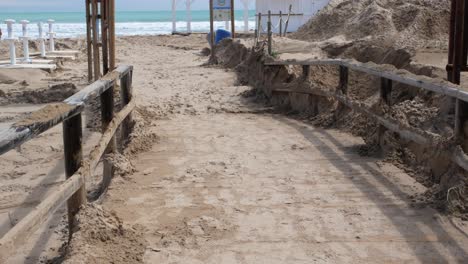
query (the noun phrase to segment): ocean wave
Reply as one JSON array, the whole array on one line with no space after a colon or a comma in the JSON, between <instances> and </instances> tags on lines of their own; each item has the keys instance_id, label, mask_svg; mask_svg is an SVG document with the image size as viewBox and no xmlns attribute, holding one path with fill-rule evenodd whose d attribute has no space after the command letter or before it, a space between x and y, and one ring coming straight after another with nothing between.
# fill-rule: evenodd
<instances>
[{"instance_id":1,"label":"ocean wave","mask_svg":"<svg viewBox=\"0 0 468 264\"><path fill-rule=\"evenodd\" d=\"M116 34L119 36L146 35L157 35L172 34L172 22L126 22L124 23L116 23ZM82 37L86 35L86 23L58 23L54 25L54 30L57 38L65 38ZM200 22L192 22L191 29L192 27L192 32L209 32L210 28L210 24L209 21L202 21ZM28 27L28 35L34 38L38 37L38 25L31 23ZM15 37L22 35L22 26L19 24L15 24L13 30ZM187 30L186 23L182 21L177 23L177 31L183 32ZM236 21L236 31L244 31L244 21ZM215 22L215 29L225 28L225 22ZM249 21L249 30L253 30L255 27L255 21ZM0 27L4 33L3 37L7 36L6 25L1 25ZM44 32L48 32L48 25L44 23L43 28Z\"/></svg>"}]
</instances>

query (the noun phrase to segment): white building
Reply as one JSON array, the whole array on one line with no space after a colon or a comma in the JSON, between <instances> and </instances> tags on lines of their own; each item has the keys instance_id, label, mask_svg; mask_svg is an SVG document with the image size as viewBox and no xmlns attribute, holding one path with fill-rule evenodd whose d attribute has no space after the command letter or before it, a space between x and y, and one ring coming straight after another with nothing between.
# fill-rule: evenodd
<instances>
[{"instance_id":1,"label":"white building","mask_svg":"<svg viewBox=\"0 0 468 264\"><path fill-rule=\"evenodd\" d=\"M331 0L237 0L236 10L243 10L244 12L243 20L244 20L242 25L237 25L236 27L242 27L246 33L249 29L249 9L255 2L256 14L261 13L265 16L269 10L274 14L279 14L280 10L284 16L282 20L286 20L290 5L292 6L292 13L296 15L291 16L288 27L288 32L292 32L297 30L301 26L311 19L315 14L328 4ZM177 32L176 13L178 5L183 6L186 11L186 17L185 22L187 31L191 33L192 27L192 23L191 6L195 0L170 0L172 3L172 31ZM274 26L274 32L278 32L280 28L275 28L279 21L279 16L272 16L272 23ZM262 27L266 30L267 26L267 16L262 17ZM201 2L205 2L208 8L209 4L209 0L197 0ZM229 30L229 24L227 21L225 28Z\"/></svg>"},{"instance_id":2,"label":"white building","mask_svg":"<svg viewBox=\"0 0 468 264\"><path fill-rule=\"evenodd\" d=\"M299 15L291 16L288 28L288 32L292 32L297 31L297 29L311 19L314 15L328 4L331 0L256 0L256 13L268 14L269 9L273 14L279 14L280 10L284 15L283 20L286 20L287 15L289 11L289 6L292 5L292 13L299 14L303 15ZM272 16L272 23L274 27L278 24L279 20L279 16ZM262 26L266 31L267 25L267 17L262 17ZM274 32L278 32L279 28L274 28Z\"/></svg>"}]
</instances>

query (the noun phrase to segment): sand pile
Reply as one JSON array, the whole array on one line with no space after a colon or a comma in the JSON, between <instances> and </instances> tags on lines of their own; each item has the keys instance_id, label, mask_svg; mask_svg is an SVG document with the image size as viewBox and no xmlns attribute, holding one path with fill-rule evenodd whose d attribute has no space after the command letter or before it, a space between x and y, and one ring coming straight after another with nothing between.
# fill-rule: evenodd
<instances>
[{"instance_id":1,"label":"sand pile","mask_svg":"<svg viewBox=\"0 0 468 264\"><path fill-rule=\"evenodd\" d=\"M114 213L106 211L97 205L89 204L87 207L82 209L78 215L79 229L74 234L68 249L68 253L63 263L142 263L146 245L146 241L144 240L142 231L137 227L125 226L119 218Z\"/></svg>"},{"instance_id":2,"label":"sand pile","mask_svg":"<svg viewBox=\"0 0 468 264\"><path fill-rule=\"evenodd\" d=\"M319 12L317 16L312 19L295 33L290 36L294 38L310 41L325 41L342 35L347 40L355 41L359 40L374 41L383 45L405 48L446 47L448 33L450 12L450 0L332 0L329 5Z\"/></svg>"}]
</instances>

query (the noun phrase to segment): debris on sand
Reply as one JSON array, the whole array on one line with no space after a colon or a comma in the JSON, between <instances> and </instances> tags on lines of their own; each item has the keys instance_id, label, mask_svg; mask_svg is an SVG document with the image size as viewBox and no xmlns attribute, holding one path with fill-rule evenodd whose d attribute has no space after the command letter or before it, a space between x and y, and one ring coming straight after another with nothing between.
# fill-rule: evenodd
<instances>
[{"instance_id":1,"label":"debris on sand","mask_svg":"<svg viewBox=\"0 0 468 264\"><path fill-rule=\"evenodd\" d=\"M68 248L68 253L63 263L73 264L78 263L142 263L146 246L146 242L143 235L143 232L139 226L128 226L124 224L114 212L107 212L97 204L90 204L81 210L77 217L79 225L77 231L75 232Z\"/></svg>"}]
</instances>

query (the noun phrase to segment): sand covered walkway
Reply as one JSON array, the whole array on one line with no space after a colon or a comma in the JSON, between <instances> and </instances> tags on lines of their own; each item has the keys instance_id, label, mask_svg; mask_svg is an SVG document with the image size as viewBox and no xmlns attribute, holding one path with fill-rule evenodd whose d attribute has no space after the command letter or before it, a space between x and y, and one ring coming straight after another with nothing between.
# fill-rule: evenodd
<instances>
[{"instance_id":1,"label":"sand covered walkway","mask_svg":"<svg viewBox=\"0 0 468 264\"><path fill-rule=\"evenodd\" d=\"M358 154L358 146L364 142L360 139L338 131L319 129L279 114L269 113L269 109L251 102L245 95L248 87L236 86L235 73L221 68L201 67L206 59L195 55L203 41L202 36L178 40L161 38L146 42L158 51L148 56L145 46L135 49L129 39L120 40L118 54L124 54L120 63L135 65L134 85L142 110L148 121L147 132L157 134L157 140L132 158L135 172L115 179L101 206L142 233L145 239L142 260L147 263L445 263L463 263L468 257L468 238L461 223L447 218L428 208L417 208L411 205L409 196L425 191L423 187L396 167ZM103 248L93 244L93 252L105 253L98 255L89 252L80 257L92 262L118 261L117 251L134 249L108 243Z\"/></svg>"}]
</instances>

